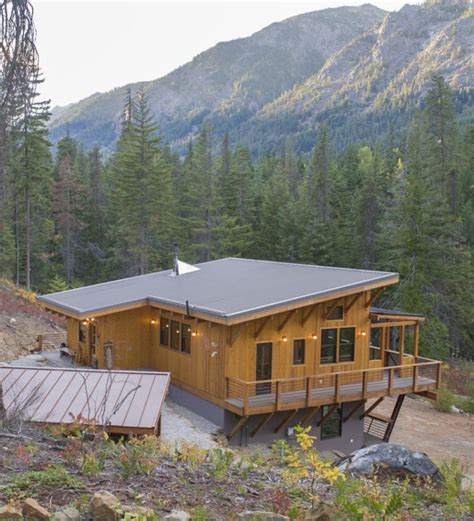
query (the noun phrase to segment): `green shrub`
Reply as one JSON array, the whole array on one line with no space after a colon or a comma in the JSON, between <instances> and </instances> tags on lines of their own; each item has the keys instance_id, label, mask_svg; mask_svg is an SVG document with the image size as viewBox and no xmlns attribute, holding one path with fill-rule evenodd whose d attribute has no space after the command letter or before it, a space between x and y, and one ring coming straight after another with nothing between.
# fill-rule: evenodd
<instances>
[{"instance_id":1,"label":"green shrub","mask_svg":"<svg viewBox=\"0 0 474 521\"><path fill-rule=\"evenodd\" d=\"M462 490L462 480L464 471L458 459L454 459L448 463L444 463L439 467L445 481L445 486L442 498L445 512L451 516L460 517L468 512L473 513L474 501L474 493Z\"/></svg>"},{"instance_id":2,"label":"green shrub","mask_svg":"<svg viewBox=\"0 0 474 521\"><path fill-rule=\"evenodd\" d=\"M19 495L33 495L37 493L39 488L44 487L63 487L73 489L79 489L83 488L83 483L78 479L72 475L61 465L48 466L44 471L28 471L17 475L6 482L0 488L3 489L8 496Z\"/></svg>"},{"instance_id":3,"label":"green shrub","mask_svg":"<svg viewBox=\"0 0 474 521\"><path fill-rule=\"evenodd\" d=\"M439 411L439 412L448 413L450 412L451 408L455 403L455 395L445 387L441 387L438 392L438 397L434 404L435 409Z\"/></svg>"},{"instance_id":4,"label":"green shrub","mask_svg":"<svg viewBox=\"0 0 474 521\"><path fill-rule=\"evenodd\" d=\"M160 459L160 449L159 440L154 436L146 436L142 439L134 438L120 447L120 453L116 463L117 467L124 478L127 478L133 475L148 474L156 467Z\"/></svg>"}]
</instances>

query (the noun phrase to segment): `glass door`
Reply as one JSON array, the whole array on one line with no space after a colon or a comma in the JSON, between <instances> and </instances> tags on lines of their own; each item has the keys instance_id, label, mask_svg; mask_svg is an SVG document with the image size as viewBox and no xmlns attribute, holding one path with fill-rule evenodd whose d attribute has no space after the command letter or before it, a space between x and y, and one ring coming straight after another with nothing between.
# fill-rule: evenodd
<instances>
[{"instance_id":1,"label":"glass door","mask_svg":"<svg viewBox=\"0 0 474 521\"><path fill-rule=\"evenodd\" d=\"M271 380L272 376L272 345L271 341L266 343L258 343L256 346L256 380ZM271 393L271 382L266 382L256 385L256 394L266 394Z\"/></svg>"}]
</instances>

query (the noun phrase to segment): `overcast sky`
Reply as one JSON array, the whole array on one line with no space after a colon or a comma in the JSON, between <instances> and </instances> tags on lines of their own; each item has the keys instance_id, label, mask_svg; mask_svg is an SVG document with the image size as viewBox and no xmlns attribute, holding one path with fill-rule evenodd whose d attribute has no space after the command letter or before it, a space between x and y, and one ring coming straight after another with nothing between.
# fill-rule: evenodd
<instances>
[{"instance_id":1,"label":"overcast sky","mask_svg":"<svg viewBox=\"0 0 474 521\"><path fill-rule=\"evenodd\" d=\"M272 23L305 12L343 5L361 5L364 1L338 0L326 0L306 2L243 1L239 2L230 2L223 0L216 2L188 1L161 2L157 0L145 2L102 1L59 1L33 0L38 37L37 44L40 55L40 64L46 80L41 89L45 97L51 99L53 105L62 105L79 100L96 92L102 92L128 83L158 78L190 60L196 55L219 42L247 36ZM398 10L406 2L399 0L375 0L371 3L387 10Z\"/></svg>"}]
</instances>

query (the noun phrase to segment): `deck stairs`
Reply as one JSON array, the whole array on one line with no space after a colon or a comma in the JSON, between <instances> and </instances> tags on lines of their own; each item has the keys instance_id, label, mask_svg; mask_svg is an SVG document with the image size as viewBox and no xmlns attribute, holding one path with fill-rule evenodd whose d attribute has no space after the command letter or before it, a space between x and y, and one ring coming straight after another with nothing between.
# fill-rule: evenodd
<instances>
[{"instance_id":1,"label":"deck stairs","mask_svg":"<svg viewBox=\"0 0 474 521\"><path fill-rule=\"evenodd\" d=\"M398 396L390 417L374 412L372 412L364 417L364 429L365 433L380 439L384 442L389 442L397 419L406 396L404 394Z\"/></svg>"}]
</instances>

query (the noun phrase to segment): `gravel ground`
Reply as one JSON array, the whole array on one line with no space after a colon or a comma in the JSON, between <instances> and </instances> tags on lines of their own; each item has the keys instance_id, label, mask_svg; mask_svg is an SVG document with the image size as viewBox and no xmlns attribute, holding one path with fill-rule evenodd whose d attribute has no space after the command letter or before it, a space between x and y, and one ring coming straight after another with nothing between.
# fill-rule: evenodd
<instances>
[{"instance_id":1,"label":"gravel ground","mask_svg":"<svg viewBox=\"0 0 474 521\"><path fill-rule=\"evenodd\" d=\"M165 403L162 413L162 428L161 433L163 440L170 442L175 442L178 444L183 441L194 443L205 449L210 449L220 446L216 438L219 432L219 427L211 422L174 402L168 398Z\"/></svg>"}]
</instances>

